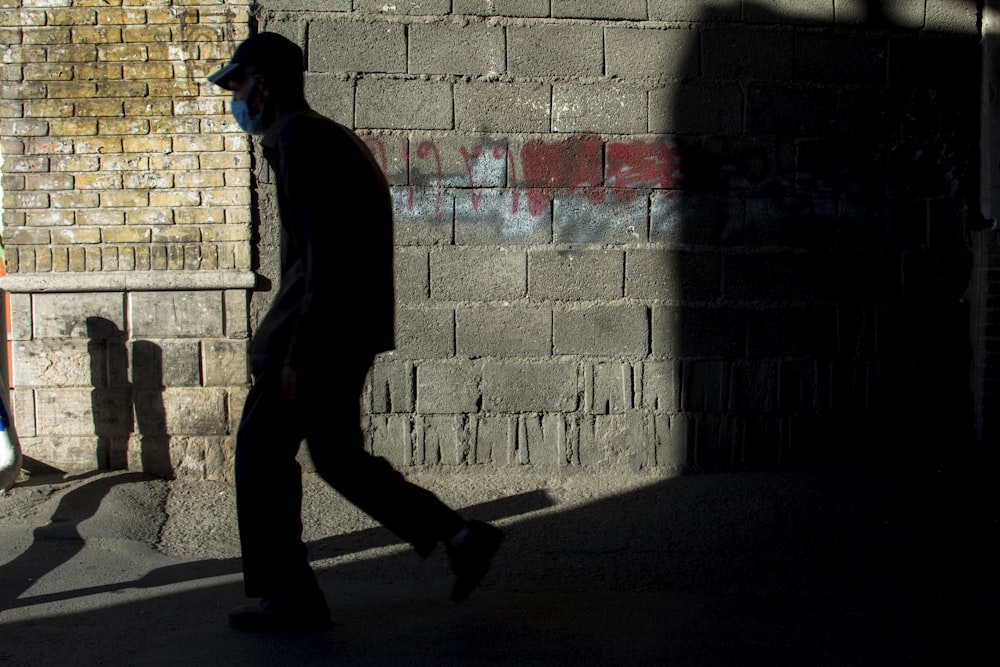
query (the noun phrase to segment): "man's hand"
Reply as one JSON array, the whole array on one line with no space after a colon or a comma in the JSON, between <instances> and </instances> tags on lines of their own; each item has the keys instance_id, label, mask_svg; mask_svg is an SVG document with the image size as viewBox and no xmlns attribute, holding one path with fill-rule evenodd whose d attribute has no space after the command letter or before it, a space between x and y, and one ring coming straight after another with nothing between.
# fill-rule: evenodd
<instances>
[{"instance_id":1,"label":"man's hand","mask_svg":"<svg viewBox=\"0 0 1000 667\"><path fill-rule=\"evenodd\" d=\"M296 370L289 366L284 366L282 369L282 389L285 396L290 400L295 400L297 396L297 387L298 375Z\"/></svg>"}]
</instances>

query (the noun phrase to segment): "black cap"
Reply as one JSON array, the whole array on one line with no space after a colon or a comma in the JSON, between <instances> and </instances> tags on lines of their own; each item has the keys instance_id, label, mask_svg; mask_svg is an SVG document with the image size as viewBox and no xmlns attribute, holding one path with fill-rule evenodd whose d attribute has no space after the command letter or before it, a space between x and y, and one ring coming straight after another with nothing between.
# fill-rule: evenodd
<instances>
[{"instance_id":1,"label":"black cap","mask_svg":"<svg viewBox=\"0 0 1000 667\"><path fill-rule=\"evenodd\" d=\"M229 63L208 77L209 81L225 89L233 90L229 79L242 68L246 73L261 72L276 74L300 74L304 69L303 52L299 46L282 35L270 32L262 32L247 39L238 46Z\"/></svg>"}]
</instances>

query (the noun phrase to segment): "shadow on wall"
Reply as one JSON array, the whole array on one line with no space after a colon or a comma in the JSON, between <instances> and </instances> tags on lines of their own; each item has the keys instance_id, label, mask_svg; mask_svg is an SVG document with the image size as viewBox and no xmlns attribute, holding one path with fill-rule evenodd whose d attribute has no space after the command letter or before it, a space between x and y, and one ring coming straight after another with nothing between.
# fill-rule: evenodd
<instances>
[{"instance_id":1,"label":"shadow on wall","mask_svg":"<svg viewBox=\"0 0 1000 667\"><path fill-rule=\"evenodd\" d=\"M679 189L654 197L651 241L671 245L663 260L670 275L680 276L678 304L653 308L653 353L679 360L683 386L679 420L693 420L685 459L695 469L771 464L965 470L974 466L968 308L963 298L971 270L970 233L983 226L978 204L980 50L976 32L950 33L922 29L924 16L886 17L880 2L867 2L867 20L850 23L822 23L775 14L766 5L745 3L741 9L712 8L699 18L700 36L691 41L683 71L697 74L680 84L671 108L659 110L673 120L682 177Z\"/></svg>"},{"instance_id":2,"label":"shadow on wall","mask_svg":"<svg viewBox=\"0 0 1000 667\"><path fill-rule=\"evenodd\" d=\"M170 439L167 433L163 393L163 350L153 342L137 340L132 343L131 375L129 371L129 357L125 333L112 321L99 317L89 317L87 321L88 345L91 367L91 399L95 430L98 440L97 460L100 469L136 469L166 478L174 477L169 451ZM138 461L130 461L133 432L138 436Z\"/></svg>"}]
</instances>

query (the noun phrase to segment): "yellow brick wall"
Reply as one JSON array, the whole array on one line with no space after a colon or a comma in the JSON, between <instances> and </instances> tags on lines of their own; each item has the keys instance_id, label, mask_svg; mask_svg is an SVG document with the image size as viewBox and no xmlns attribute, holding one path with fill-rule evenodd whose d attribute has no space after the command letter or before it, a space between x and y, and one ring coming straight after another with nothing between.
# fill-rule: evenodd
<instances>
[{"instance_id":1,"label":"yellow brick wall","mask_svg":"<svg viewBox=\"0 0 1000 667\"><path fill-rule=\"evenodd\" d=\"M0 0L0 42L4 50L0 90L0 125L3 189L2 245L7 273L221 269L250 269L250 161L247 138L229 118L226 97L204 77L228 58L237 43L248 35L247 1L219 0Z\"/></svg>"}]
</instances>

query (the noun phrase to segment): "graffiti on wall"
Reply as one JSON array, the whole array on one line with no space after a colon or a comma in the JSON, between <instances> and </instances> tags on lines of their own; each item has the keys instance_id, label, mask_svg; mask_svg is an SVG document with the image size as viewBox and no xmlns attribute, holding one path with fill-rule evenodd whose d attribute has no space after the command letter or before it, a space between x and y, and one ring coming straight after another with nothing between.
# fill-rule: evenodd
<instances>
[{"instance_id":1,"label":"graffiti on wall","mask_svg":"<svg viewBox=\"0 0 1000 667\"><path fill-rule=\"evenodd\" d=\"M593 205L602 205L612 191L619 202L629 202L645 190L670 190L679 186L680 168L676 146L665 140L606 141L596 134L580 133L566 138L552 141L533 139L516 148L511 142L490 140L472 144L430 140L411 142L406 136L395 140L380 136L365 136L365 142L393 185L404 185L410 188L407 206L411 211L416 208L417 189L429 190L436 219L444 217L446 191L453 189L458 195L467 197L472 210L480 210L486 191L509 188L509 215L527 214L534 217L546 215L552 196L562 193L583 194Z\"/></svg>"}]
</instances>

